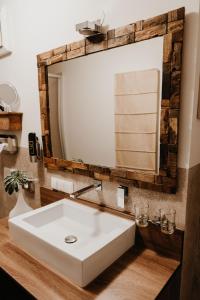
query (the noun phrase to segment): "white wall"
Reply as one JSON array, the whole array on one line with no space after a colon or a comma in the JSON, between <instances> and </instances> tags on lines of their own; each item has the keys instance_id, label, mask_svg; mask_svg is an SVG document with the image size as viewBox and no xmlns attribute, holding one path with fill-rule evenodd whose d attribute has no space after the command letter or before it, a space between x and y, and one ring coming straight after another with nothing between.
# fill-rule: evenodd
<instances>
[{"instance_id":1,"label":"white wall","mask_svg":"<svg viewBox=\"0 0 200 300\"><path fill-rule=\"evenodd\" d=\"M64 139L63 143L65 147L66 159L70 160L80 158L86 163L101 165L111 167L116 167L115 150L115 121L114 117L115 111L115 97L114 82L115 74L141 70L156 69L160 70L161 77L162 75L163 36L158 38L139 43L127 45L126 47L120 47L104 52L99 52L95 54L56 64L49 67L48 72L56 74L62 74L62 98L61 105L62 135ZM162 80L160 79L160 85Z\"/></svg>"},{"instance_id":2,"label":"white wall","mask_svg":"<svg viewBox=\"0 0 200 300\"><path fill-rule=\"evenodd\" d=\"M199 4L199 0L170 0L166 1L154 0L126 0L122 1L118 0L83 0L85 1L77 0L72 1L60 0L55 1L49 0L14 0L0 0L0 4L6 7L8 15L8 25L10 34L12 38L12 46L13 54L9 57L0 60L0 80L6 80L12 82L16 87L19 93L21 100L21 109L24 113L23 122L23 130L21 140L21 145L27 147L27 133L31 131L35 131L40 135L40 127L39 106L36 59L36 54L75 40L80 39L79 35L74 31L74 24L88 19L92 20L101 16L103 9L106 14L106 22L112 27L116 27L160 14L172 9L185 6L187 16L186 23L184 53L181 118L179 158L179 167L189 167L189 163L194 164L197 160L190 160L190 152L191 136L196 140L197 130L193 131L194 135L191 135L193 114L196 115L194 103L196 90L195 74L197 58L196 50L197 46L197 35ZM200 127L196 122L192 125Z\"/></svg>"}]
</instances>

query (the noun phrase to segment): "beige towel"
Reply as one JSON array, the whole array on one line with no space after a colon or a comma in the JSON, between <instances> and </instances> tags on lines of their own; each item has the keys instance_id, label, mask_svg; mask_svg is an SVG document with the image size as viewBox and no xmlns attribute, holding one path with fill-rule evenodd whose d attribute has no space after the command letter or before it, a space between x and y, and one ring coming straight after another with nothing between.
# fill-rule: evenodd
<instances>
[{"instance_id":1,"label":"beige towel","mask_svg":"<svg viewBox=\"0 0 200 300\"><path fill-rule=\"evenodd\" d=\"M144 71L139 71L117 74L115 76L115 126L116 148L116 166L124 168L156 172L157 168L157 158L158 152L157 142L159 102L159 70L146 70Z\"/></svg>"}]
</instances>

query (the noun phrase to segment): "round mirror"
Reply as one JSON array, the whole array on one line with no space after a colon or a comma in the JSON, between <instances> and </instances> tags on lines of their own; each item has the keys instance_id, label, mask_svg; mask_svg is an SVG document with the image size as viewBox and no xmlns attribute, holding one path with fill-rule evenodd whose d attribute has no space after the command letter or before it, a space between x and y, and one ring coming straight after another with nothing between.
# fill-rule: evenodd
<instances>
[{"instance_id":1,"label":"round mirror","mask_svg":"<svg viewBox=\"0 0 200 300\"><path fill-rule=\"evenodd\" d=\"M0 111L4 111L9 112L16 111L19 105L19 97L16 89L11 83L7 82L0 82Z\"/></svg>"}]
</instances>

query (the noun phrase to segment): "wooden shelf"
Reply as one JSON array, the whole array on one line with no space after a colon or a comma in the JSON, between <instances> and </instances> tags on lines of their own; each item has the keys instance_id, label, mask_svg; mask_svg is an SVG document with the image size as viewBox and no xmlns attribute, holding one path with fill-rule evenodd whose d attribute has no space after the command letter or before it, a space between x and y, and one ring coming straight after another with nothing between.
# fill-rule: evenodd
<instances>
[{"instance_id":1,"label":"wooden shelf","mask_svg":"<svg viewBox=\"0 0 200 300\"><path fill-rule=\"evenodd\" d=\"M17 112L0 112L0 130L9 131L14 131L21 130L22 128L22 119L23 113Z\"/></svg>"}]
</instances>

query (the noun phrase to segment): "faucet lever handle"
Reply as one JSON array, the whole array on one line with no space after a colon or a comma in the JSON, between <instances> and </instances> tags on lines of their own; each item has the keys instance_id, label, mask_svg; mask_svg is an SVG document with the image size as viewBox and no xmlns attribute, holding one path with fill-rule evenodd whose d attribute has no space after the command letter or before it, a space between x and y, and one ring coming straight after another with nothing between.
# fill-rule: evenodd
<instances>
[{"instance_id":1,"label":"faucet lever handle","mask_svg":"<svg viewBox=\"0 0 200 300\"><path fill-rule=\"evenodd\" d=\"M124 196L127 197L128 195L128 187L123 185L121 185L117 188L123 190L124 192Z\"/></svg>"},{"instance_id":2,"label":"faucet lever handle","mask_svg":"<svg viewBox=\"0 0 200 300\"><path fill-rule=\"evenodd\" d=\"M120 208L124 209L125 204L125 200L128 195L128 187L126 186L120 185L117 189L117 206Z\"/></svg>"},{"instance_id":3,"label":"faucet lever handle","mask_svg":"<svg viewBox=\"0 0 200 300\"><path fill-rule=\"evenodd\" d=\"M95 181L94 184L95 190L98 191L102 191L102 181L98 180L100 181Z\"/></svg>"}]
</instances>

